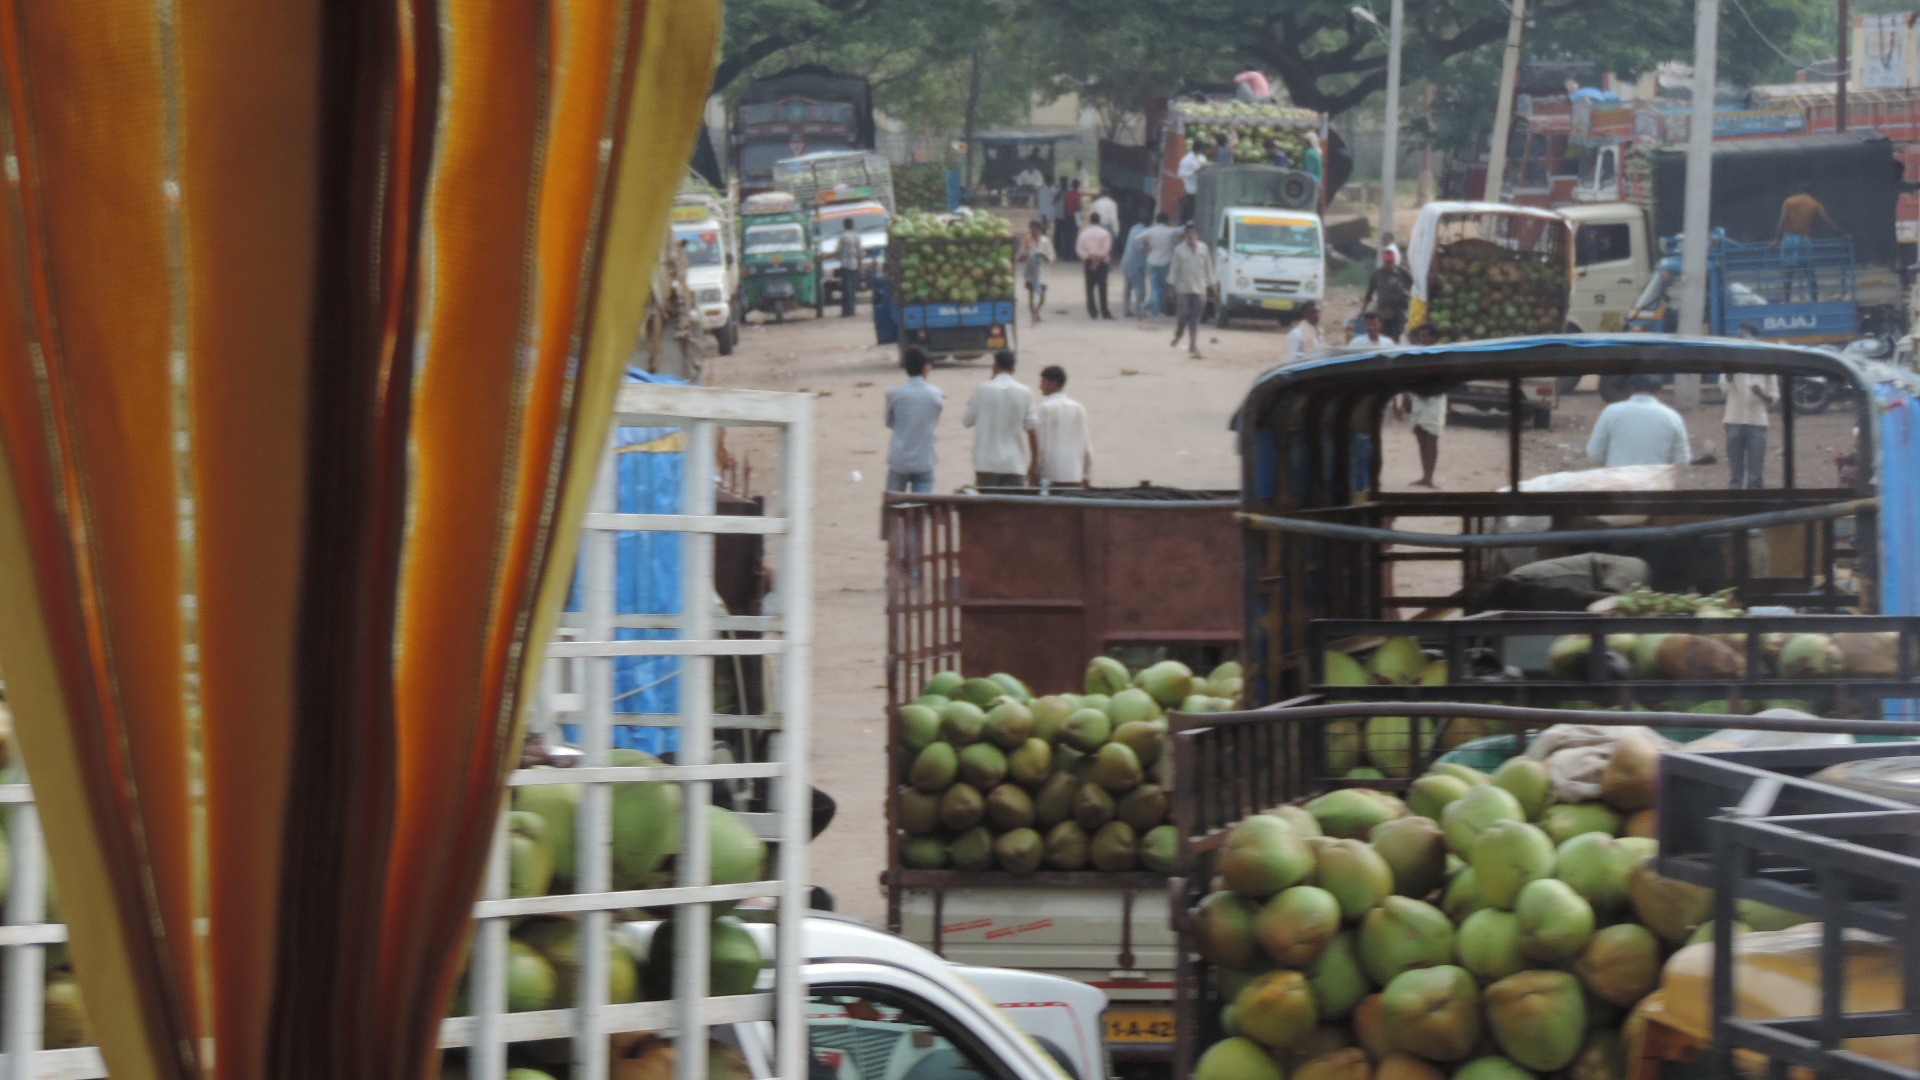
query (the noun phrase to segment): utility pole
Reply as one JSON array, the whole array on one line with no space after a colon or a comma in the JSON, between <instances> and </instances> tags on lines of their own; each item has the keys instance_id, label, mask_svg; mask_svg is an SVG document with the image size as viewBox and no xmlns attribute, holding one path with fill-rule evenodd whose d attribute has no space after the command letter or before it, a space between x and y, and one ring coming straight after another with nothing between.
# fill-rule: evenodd
<instances>
[{"instance_id":1,"label":"utility pole","mask_svg":"<svg viewBox=\"0 0 1920 1080\"><path fill-rule=\"evenodd\" d=\"M1838 37L1837 46L1837 76L1835 100L1836 134L1848 131L1848 88L1850 69L1851 24L1849 0L1837 0Z\"/></svg>"},{"instance_id":2,"label":"utility pole","mask_svg":"<svg viewBox=\"0 0 1920 1080\"><path fill-rule=\"evenodd\" d=\"M1388 47L1387 82L1385 93L1385 117L1382 159L1382 194L1380 231L1382 235L1394 231L1394 206L1397 188L1397 161L1400 132L1400 100L1402 37L1405 0L1391 0L1391 8Z\"/></svg>"},{"instance_id":3,"label":"utility pole","mask_svg":"<svg viewBox=\"0 0 1920 1080\"><path fill-rule=\"evenodd\" d=\"M1502 64L1502 73L1484 194L1486 201L1503 202L1506 159L1517 80L1517 68L1524 21L1525 0L1511 0L1511 16Z\"/></svg>"},{"instance_id":4,"label":"utility pole","mask_svg":"<svg viewBox=\"0 0 1920 1080\"><path fill-rule=\"evenodd\" d=\"M1684 210L1681 301L1679 329L1682 334L1697 335L1706 319L1715 90L1717 79L1717 55L1719 0L1697 0L1693 80L1693 109L1688 150ZM1692 375L1676 378L1676 404L1684 408L1699 404L1700 376Z\"/></svg>"}]
</instances>

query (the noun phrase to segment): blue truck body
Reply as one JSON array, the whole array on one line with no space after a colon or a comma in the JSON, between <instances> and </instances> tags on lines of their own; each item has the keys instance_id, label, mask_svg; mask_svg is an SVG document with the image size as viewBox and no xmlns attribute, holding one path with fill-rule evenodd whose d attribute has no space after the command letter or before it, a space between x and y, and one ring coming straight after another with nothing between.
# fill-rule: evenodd
<instances>
[{"instance_id":1,"label":"blue truck body","mask_svg":"<svg viewBox=\"0 0 1920 1080\"><path fill-rule=\"evenodd\" d=\"M1860 335L1858 267L1853 242L1843 239L1804 240L1784 245L1737 242L1715 229L1708 252L1708 335L1735 337L1743 326L1751 325L1760 339L1805 345L1843 343ZM1637 332L1679 332L1678 319L1682 237L1665 237L1654 278L1627 318L1628 329Z\"/></svg>"}]
</instances>

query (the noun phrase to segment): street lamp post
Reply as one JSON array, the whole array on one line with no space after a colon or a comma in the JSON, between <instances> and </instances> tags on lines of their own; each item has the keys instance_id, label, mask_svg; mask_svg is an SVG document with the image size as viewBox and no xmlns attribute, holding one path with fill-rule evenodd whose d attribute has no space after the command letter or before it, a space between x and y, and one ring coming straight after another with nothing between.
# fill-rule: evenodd
<instances>
[{"instance_id":1,"label":"street lamp post","mask_svg":"<svg viewBox=\"0 0 1920 1080\"><path fill-rule=\"evenodd\" d=\"M1391 0L1389 25L1385 34L1388 52L1382 148L1380 228L1381 237L1394 230L1394 203L1397 186L1397 157L1400 129L1399 97L1401 78L1402 33L1404 13L1404 0ZM1356 5L1351 10L1355 17L1381 30L1378 19L1370 9Z\"/></svg>"},{"instance_id":2,"label":"street lamp post","mask_svg":"<svg viewBox=\"0 0 1920 1080\"><path fill-rule=\"evenodd\" d=\"M1504 202L1504 182L1517 78L1517 68L1525 16L1525 0L1511 0L1509 29L1503 58L1498 100L1483 198L1491 202Z\"/></svg>"}]
</instances>

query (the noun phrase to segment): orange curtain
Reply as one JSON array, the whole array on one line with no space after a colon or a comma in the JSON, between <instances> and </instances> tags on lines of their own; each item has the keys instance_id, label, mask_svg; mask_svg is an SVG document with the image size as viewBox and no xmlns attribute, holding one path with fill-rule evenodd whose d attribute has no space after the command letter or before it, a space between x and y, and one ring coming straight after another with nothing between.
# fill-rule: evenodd
<instances>
[{"instance_id":1,"label":"orange curtain","mask_svg":"<svg viewBox=\"0 0 1920 1080\"><path fill-rule=\"evenodd\" d=\"M719 16L715 0L0 0L0 656L24 758L36 787L76 968L114 1080L417 1078L429 1067L538 655L554 618L621 367L632 348L669 202L688 158L709 82Z\"/></svg>"}]
</instances>

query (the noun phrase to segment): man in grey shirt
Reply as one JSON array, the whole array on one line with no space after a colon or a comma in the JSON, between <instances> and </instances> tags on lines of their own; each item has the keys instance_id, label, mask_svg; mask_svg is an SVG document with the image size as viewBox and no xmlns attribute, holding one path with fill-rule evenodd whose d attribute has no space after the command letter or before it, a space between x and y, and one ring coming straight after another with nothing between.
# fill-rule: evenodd
<instances>
[{"instance_id":1,"label":"man in grey shirt","mask_svg":"<svg viewBox=\"0 0 1920 1080\"><path fill-rule=\"evenodd\" d=\"M885 416L887 425L892 431L888 455L887 491L929 494L933 489L936 455L934 435L944 404L944 393L923 378L928 362L925 352L918 347L908 347L901 359L908 377L905 382L887 390Z\"/></svg>"}]
</instances>

